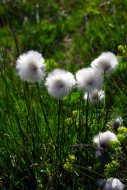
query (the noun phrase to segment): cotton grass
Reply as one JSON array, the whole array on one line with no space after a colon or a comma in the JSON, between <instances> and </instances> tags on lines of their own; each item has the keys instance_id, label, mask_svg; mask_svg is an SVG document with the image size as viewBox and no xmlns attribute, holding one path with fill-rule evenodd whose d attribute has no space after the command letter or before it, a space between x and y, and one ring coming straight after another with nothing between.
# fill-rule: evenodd
<instances>
[{"instance_id":1,"label":"cotton grass","mask_svg":"<svg viewBox=\"0 0 127 190\"><path fill-rule=\"evenodd\" d=\"M92 67L95 68L102 73L109 74L111 74L117 67L119 63L115 55L111 52L102 52L104 53L100 53L102 54L94 60L91 64Z\"/></svg>"},{"instance_id":2,"label":"cotton grass","mask_svg":"<svg viewBox=\"0 0 127 190\"><path fill-rule=\"evenodd\" d=\"M101 102L104 100L104 92L105 91L101 90L100 91L96 89L94 90L89 93L86 92L84 95L84 99L87 100L88 99L90 103L97 103L98 101Z\"/></svg>"},{"instance_id":3,"label":"cotton grass","mask_svg":"<svg viewBox=\"0 0 127 190\"><path fill-rule=\"evenodd\" d=\"M69 72L61 69L55 69L55 70L48 74L47 78L46 79L45 85L47 89L49 94L55 98L60 99L61 99L68 95L72 88L75 84L75 79L72 73Z\"/></svg>"},{"instance_id":4,"label":"cotton grass","mask_svg":"<svg viewBox=\"0 0 127 190\"><path fill-rule=\"evenodd\" d=\"M117 118L112 121L112 126L117 133L118 128L122 125L123 122L122 117L119 117Z\"/></svg>"},{"instance_id":5,"label":"cotton grass","mask_svg":"<svg viewBox=\"0 0 127 190\"><path fill-rule=\"evenodd\" d=\"M41 54L36 51L30 50L32 51L29 51L19 56L19 58L17 60L16 65L17 73L23 81L32 82L40 82L38 81L44 80L45 75L45 71L46 65L44 63L44 59Z\"/></svg>"},{"instance_id":6,"label":"cotton grass","mask_svg":"<svg viewBox=\"0 0 127 190\"><path fill-rule=\"evenodd\" d=\"M111 178L107 179L107 181L105 183L103 190L123 190L124 189L124 185L119 179L115 178Z\"/></svg>"},{"instance_id":7,"label":"cotton grass","mask_svg":"<svg viewBox=\"0 0 127 190\"><path fill-rule=\"evenodd\" d=\"M98 89L98 90L102 89L103 83L103 79L100 73L100 71L99 73L96 69L89 67L88 68L84 68L76 72L77 87L82 90L85 91L89 92L93 90Z\"/></svg>"},{"instance_id":8,"label":"cotton grass","mask_svg":"<svg viewBox=\"0 0 127 190\"><path fill-rule=\"evenodd\" d=\"M104 148L108 148L110 146L110 142L113 141L117 141L117 138L115 134L109 131L105 131L107 132L100 132L98 135L94 136L94 137L93 141L96 146L99 147Z\"/></svg>"}]
</instances>

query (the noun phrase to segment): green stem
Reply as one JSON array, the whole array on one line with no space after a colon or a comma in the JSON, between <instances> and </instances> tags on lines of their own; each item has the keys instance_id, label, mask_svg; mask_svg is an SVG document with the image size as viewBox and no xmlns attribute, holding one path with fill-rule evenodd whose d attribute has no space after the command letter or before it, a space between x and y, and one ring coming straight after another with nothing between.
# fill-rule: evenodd
<instances>
[{"instance_id":1,"label":"green stem","mask_svg":"<svg viewBox=\"0 0 127 190\"><path fill-rule=\"evenodd\" d=\"M85 115L86 113L85 117L86 115L85 120L85 144L89 143L88 142L89 129L88 126L88 121L89 107L89 92L87 96L86 106L86 110ZM88 165L88 150L86 150L86 162Z\"/></svg>"},{"instance_id":2,"label":"green stem","mask_svg":"<svg viewBox=\"0 0 127 190\"><path fill-rule=\"evenodd\" d=\"M108 116L107 109L107 90L106 85L107 87L106 82L106 77L104 72L104 109L103 107L104 120L103 131L105 131L106 124L107 120L107 114Z\"/></svg>"},{"instance_id":3,"label":"green stem","mask_svg":"<svg viewBox=\"0 0 127 190\"><path fill-rule=\"evenodd\" d=\"M81 137L82 129L81 131L82 124L81 120L82 121L81 113L82 105L82 93L80 96L80 103L79 101L80 105L78 112L79 112L78 115L79 113L78 120L78 139L82 138Z\"/></svg>"},{"instance_id":4,"label":"green stem","mask_svg":"<svg viewBox=\"0 0 127 190\"><path fill-rule=\"evenodd\" d=\"M58 112L57 125L57 138L56 142L58 150L58 153L57 151L59 158L61 154L61 148L60 135L60 123L61 111L60 113L61 102L59 98L58 103Z\"/></svg>"},{"instance_id":5,"label":"green stem","mask_svg":"<svg viewBox=\"0 0 127 190\"><path fill-rule=\"evenodd\" d=\"M43 106L44 104L40 94L40 89L38 83L36 83L37 88L39 97L40 104L42 111L44 119L47 129L47 131L48 131L50 136L53 142L53 136L50 128L48 119L46 115L45 110Z\"/></svg>"},{"instance_id":6,"label":"green stem","mask_svg":"<svg viewBox=\"0 0 127 190\"><path fill-rule=\"evenodd\" d=\"M88 126L88 119L89 105L89 92L87 96L86 107L86 113L85 117L86 115L85 120L85 144L89 143L88 142L88 137L89 133Z\"/></svg>"}]
</instances>

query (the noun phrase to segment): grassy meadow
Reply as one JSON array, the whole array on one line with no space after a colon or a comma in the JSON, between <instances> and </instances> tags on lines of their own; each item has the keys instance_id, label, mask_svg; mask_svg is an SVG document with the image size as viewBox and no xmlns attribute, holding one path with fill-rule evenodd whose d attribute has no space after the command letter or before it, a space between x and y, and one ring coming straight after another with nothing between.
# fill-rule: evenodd
<instances>
[{"instance_id":1,"label":"grassy meadow","mask_svg":"<svg viewBox=\"0 0 127 190\"><path fill-rule=\"evenodd\" d=\"M127 1L113 0L105 1L97 0L93 1L89 0L36 0L1 0L0 3L0 189L5 190L106 190L104 186L109 178L118 178L124 185L124 189L127 189L127 79L127 14L126 12ZM117 69L109 75L103 74L103 99L101 102L98 97L96 102L91 102L89 92L86 98L84 98L84 92L75 85L67 95L62 98L54 98L48 91L45 83L49 73L58 68L71 72L75 77L78 70L89 67L92 61L96 58L103 52L110 52L115 55L119 63ZM31 82L22 80L16 68L17 61L20 55L30 50L34 50L42 54L45 60L46 70L45 78L40 82ZM105 131L110 131L116 136L117 140L110 142L110 147L98 146L94 142L95 135Z\"/></svg>"}]
</instances>

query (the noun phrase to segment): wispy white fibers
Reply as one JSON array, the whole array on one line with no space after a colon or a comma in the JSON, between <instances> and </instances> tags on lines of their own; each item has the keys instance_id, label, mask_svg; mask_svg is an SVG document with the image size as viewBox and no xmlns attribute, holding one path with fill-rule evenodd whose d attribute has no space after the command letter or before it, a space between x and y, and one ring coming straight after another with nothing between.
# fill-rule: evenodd
<instances>
[{"instance_id":1,"label":"wispy white fibers","mask_svg":"<svg viewBox=\"0 0 127 190\"><path fill-rule=\"evenodd\" d=\"M29 51L19 56L19 58L18 58L16 63L16 67L18 74L23 81L34 82L38 82L44 79L45 75L45 69L46 65L44 63L44 59L41 54L36 51L30 50L32 51Z\"/></svg>"},{"instance_id":2,"label":"wispy white fibers","mask_svg":"<svg viewBox=\"0 0 127 190\"><path fill-rule=\"evenodd\" d=\"M87 68L84 68L76 72L77 87L82 90L85 91L89 92L95 89L99 89L98 90L102 89L103 83L103 77L102 77L100 72L96 71L98 70L90 67Z\"/></svg>"},{"instance_id":3,"label":"wispy white fibers","mask_svg":"<svg viewBox=\"0 0 127 190\"><path fill-rule=\"evenodd\" d=\"M123 190L124 189L124 185L119 179L115 178L110 178L106 180L103 190Z\"/></svg>"},{"instance_id":4,"label":"wispy white fibers","mask_svg":"<svg viewBox=\"0 0 127 190\"><path fill-rule=\"evenodd\" d=\"M94 136L93 143L94 141L94 143L97 147L108 148L111 141L117 141L117 138L115 134L109 131L105 131L107 132L100 132L98 135Z\"/></svg>"},{"instance_id":5,"label":"wispy white fibers","mask_svg":"<svg viewBox=\"0 0 127 190\"><path fill-rule=\"evenodd\" d=\"M117 129L121 126L123 122L122 117L119 117L117 118L112 121L112 125L115 131L117 132Z\"/></svg>"},{"instance_id":6,"label":"wispy white fibers","mask_svg":"<svg viewBox=\"0 0 127 190\"><path fill-rule=\"evenodd\" d=\"M103 52L100 56L95 59L91 64L92 67L95 68L101 72L101 73L110 74L116 69L119 63L115 55L116 54L114 54L111 52Z\"/></svg>"},{"instance_id":7,"label":"wispy white fibers","mask_svg":"<svg viewBox=\"0 0 127 190\"><path fill-rule=\"evenodd\" d=\"M104 92L105 91L101 90L100 91L96 89L94 90L89 93L86 92L84 95L84 99L87 100L87 97L90 103L95 103L99 101L102 102L104 99Z\"/></svg>"},{"instance_id":8,"label":"wispy white fibers","mask_svg":"<svg viewBox=\"0 0 127 190\"><path fill-rule=\"evenodd\" d=\"M47 88L49 94L54 97L60 99L68 95L72 88L75 84L75 79L72 73L69 72L61 69L55 69L55 70L48 74L47 79L46 77L46 82L45 84Z\"/></svg>"}]
</instances>

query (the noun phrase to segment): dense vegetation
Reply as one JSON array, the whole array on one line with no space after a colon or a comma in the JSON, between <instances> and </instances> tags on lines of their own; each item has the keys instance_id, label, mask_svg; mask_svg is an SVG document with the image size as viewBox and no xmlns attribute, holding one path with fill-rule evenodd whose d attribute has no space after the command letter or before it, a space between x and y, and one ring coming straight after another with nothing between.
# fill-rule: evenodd
<instances>
[{"instance_id":1,"label":"dense vegetation","mask_svg":"<svg viewBox=\"0 0 127 190\"><path fill-rule=\"evenodd\" d=\"M0 167L0 188L4 190L8 189L13 190L25 189L32 190L39 190L43 189L56 190L93 190L101 187L97 184L98 179L107 179L111 177L120 179L125 186L127 185L127 83L126 79L127 73L126 60L127 62L127 35L127 29L126 25L127 21L126 13L127 1L112 0L106 1L97 0L93 1L89 0L53 0L0 0L0 7L0 88ZM66 69L74 74L79 69L90 66L91 61L97 57L101 52L110 51L116 54L119 61L119 65L116 71L110 76L104 76L104 89L105 97L103 103L90 104L87 99L85 102L83 92L74 88L70 94L62 100L58 100L49 95L44 85L45 81L38 83L23 82L17 74L15 67L16 61L21 54L30 50L35 50L39 52L44 56L46 65L46 74L56 68ZM119 141L111 144L111 150L99 157L95 157L96 147L93 142L94 135L108 130L115 133ZM113 121L118 117L122 118L122 126L117 130L113 128Z\"/></svg>"}]
</instances>

